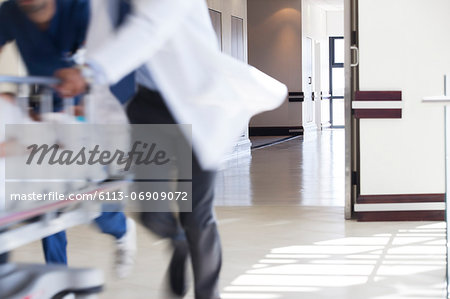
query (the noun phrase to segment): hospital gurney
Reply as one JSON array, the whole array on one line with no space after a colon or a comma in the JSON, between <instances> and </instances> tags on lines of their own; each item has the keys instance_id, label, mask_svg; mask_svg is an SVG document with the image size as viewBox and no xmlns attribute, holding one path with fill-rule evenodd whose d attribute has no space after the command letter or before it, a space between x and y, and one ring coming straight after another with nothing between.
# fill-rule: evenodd
<instances>
[{"instance_id":1,"label":"hospital gurney","mask_svg":"<svg viewBox=\"0 0 450 299\"><path fill-rule=\"evenodd\" d=\"M14 249L71 227L89 222L98 217L101 211L101 204L89 202L65 200L50 201L24 207L17 207L13 206L4 210L0 207L0 254L8 252ZM23 298L62 298L68 294L73 294L77 298L95 298L94 294L100 292L104 281L102 273L95 269L75 269L64 266L34 265L26 264L2 264L0 268L0 298L4 299ZM58 84L58 80L50 78L30 77L0 77L0 82L14 83L19 87L15 105L20 111L11 111L7 116L22 114L22 118L15 123L45 123L53 111L53 100L50 86ZM119 190L126 187L127 183L123 181L112 181L99 183L84 183L80 189L80 184L71 186L74 189L62 191L74 194L89 194ZM64 99L62 111L72 119L74 119L73 99ZM33 89L40 92L41 96L30 99L29 94ZM5 124L0 117L0 124L3 128ZM4 189L0 197L4 196Z\"/></svg>"},{"instance_id":2,"label":"hospital gurney","mask_svg":"<svg viewBox=\"0 0 450 299\"><path fill-rule=\"evenodd\" d=\"M100 292L104 281L102 272L95 269L77 269L54 265L12 264L0 265L0 298L4 299L35 298L61 298L66 294L73 294L78 298L94 298L93 294ZM0 213L0 230L8 229L0 235L0 254L14 249L66 229L92 221L100 214L100 205L96 212L90 203L89 207L84 202L74 202L65 200L53 203L45 203L31 210L7 212ZM79 191L79 193L107 192L116 190L126 185L126 183L110 182L96 187Z\"/></svg>"}]
</instances>

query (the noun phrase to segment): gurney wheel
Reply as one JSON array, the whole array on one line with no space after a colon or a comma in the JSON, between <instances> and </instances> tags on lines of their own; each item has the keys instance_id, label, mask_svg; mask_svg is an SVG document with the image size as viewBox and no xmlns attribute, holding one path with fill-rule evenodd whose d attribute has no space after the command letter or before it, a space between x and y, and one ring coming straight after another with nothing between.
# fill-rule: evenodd
<instances>
[{"instance_id":1,"label":"gurney wheel","mask_svg":"<svg viewBox=\"0 0 450 299\"><path fill-rule=\"evenodd\" d=\"M76 299L75 294L68 292L63 292L61 293L60 293L52 297L51 299Z\"/></svg>"}]
</instances>

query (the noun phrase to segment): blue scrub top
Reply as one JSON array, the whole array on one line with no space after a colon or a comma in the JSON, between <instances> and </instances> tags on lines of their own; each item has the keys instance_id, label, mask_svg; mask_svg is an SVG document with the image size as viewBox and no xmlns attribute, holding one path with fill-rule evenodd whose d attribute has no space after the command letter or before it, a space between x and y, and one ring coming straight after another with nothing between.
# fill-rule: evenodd
<instances>
[{"instance_id":1,"label":"blue scrub top","mask_svg":"<svg viewBox=\"0 0 450 299\"><path fill-rule=\"evenodd\" d=\"M20 9L14 0L9 0L0 6L0 46L15 40L20 51L21 55L30 75L39 76L52 76L57 69L71 67L74 63L71 57L78 49L82 47L86 37L89 19L89 5L88 0L55 0L57 8L56 12L50 23L49 28L45 30L40 30Z\"/></svg>"},{"instance_id":2,"label":"blue scrub top","mask_svg":"<svg viewBox=\"0 0 450 299\"><path fill-rule=\"evenodd\" d=\"M16 41L20 53L30 75L35 76L52 76L56 70L63 68L72 67L75 63L72 58L73 54L82 47L86 37L89 21L89 4L88 0L55 0L56 6L56 12L50 22L49 26L46 30L42 30L25 15L20 9L15 0L10 0L3 3L0 7L0 47L11 41ZM60 110L62 105L61 99L55 97L55 110ZM78 98L75 102L79 102Z\"/></svg>"}]
</instances>

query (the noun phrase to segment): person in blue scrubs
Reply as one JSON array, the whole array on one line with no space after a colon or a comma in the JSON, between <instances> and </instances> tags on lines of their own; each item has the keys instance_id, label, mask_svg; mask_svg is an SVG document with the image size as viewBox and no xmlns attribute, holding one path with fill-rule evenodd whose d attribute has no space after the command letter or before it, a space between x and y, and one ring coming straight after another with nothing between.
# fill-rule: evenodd
<instances>
[{"instance_id":1,"label":"person in blue scrubs","mask_svg":"<svg viewBox=\"0 0 450 299\"><path fill-rule=\"evenodd\" d=\"M57 69L75 66L73 55L83 46L87 32L89 20L89 0L7 0L0 7L0 53L3 46L9 42L15 41L30 76L52 76ZM136 251L134 222L126 217L122 212L108 212L103 214L95 220L102 232L114 236L117 241L116 262L117 267L122 267L117 274L121 276L127 276L130 266L130 256ZM43 245L46 263L68 264L66 250L67 244L66 235L64 231L43 239ZM111 89L124 101L125 97L132 95L123 88L123 82ZM56 111L62 101L55 95ZM128 80L128 85L133 83Z\"/></svg>"}]
</instances>

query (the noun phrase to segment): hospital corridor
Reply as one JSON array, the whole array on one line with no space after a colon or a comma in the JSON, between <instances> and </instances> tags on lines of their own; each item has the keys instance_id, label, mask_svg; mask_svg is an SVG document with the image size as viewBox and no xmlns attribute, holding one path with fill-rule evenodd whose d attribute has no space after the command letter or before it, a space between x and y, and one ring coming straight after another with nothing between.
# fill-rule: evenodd
<instances>
[{"instance_id":1,"label":"hospital corridor","mask_svg":"<svg viewBox=\"0 0 450 299\"><path fill-rule=\"evenodd\" d=\"M450 166L450 0L0 0L0 299L450 299L450 210L449 206Z\"/></svg>"}]
</instances>

